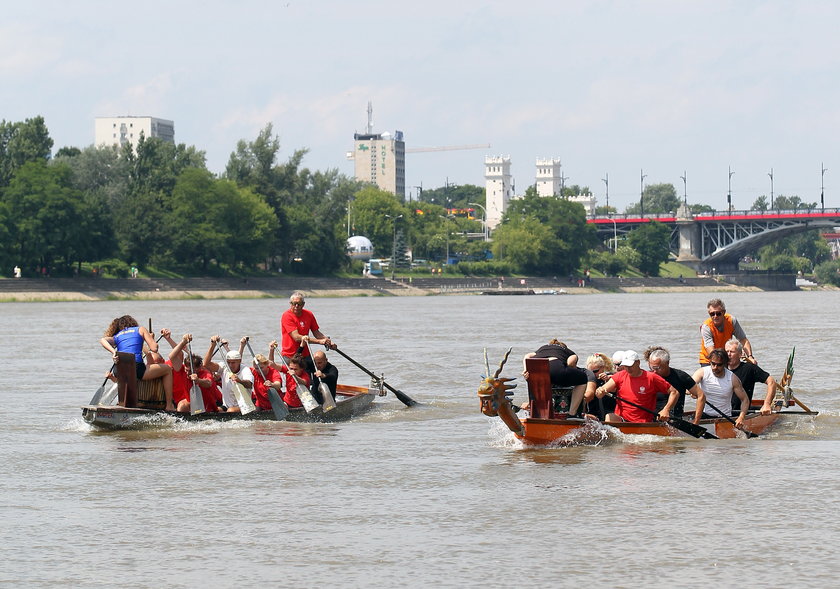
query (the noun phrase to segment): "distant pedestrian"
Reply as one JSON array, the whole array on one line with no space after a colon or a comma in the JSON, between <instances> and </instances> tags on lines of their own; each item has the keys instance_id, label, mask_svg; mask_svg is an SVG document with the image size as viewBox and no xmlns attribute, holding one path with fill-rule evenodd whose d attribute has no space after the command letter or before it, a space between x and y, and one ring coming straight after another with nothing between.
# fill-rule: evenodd
<instances>
[{"instance_id":1,"label":"distant pedestrian","mask_svg":"<svg viewBox=\"0 0 840 589\"><path fill-rule=\"evenodd\" d=\"M22 273L21 269L17 264L14 268L14 278L19 279L22 277Z\"/></svg>"}]
</instances>

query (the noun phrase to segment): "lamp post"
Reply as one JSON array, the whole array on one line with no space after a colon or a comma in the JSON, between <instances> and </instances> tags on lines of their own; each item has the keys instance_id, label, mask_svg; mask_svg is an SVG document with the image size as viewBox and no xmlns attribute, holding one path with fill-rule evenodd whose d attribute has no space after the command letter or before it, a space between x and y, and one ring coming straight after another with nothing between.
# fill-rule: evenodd
<instances>
[{"instance_id":1,"label":"lamp post","mask_svg":"<svg viewBox=\"0 0 840 589\"><path fill-rule=\"evenodd\" d=\"M640 215L644 218L644 206L643 202L644 184L644 180L646 176L643 172L643 168L640 172Z\"/></svg>"},{"instance_id":2,"label":"lamp post","mask_svg":"<svg viewBox=\"0 0 840 589\"><path fill-rule=\"evenodd\" d=\"M483 220L482 218L483 228L484 240L485 242L489 240L489 237L487 229L487 213L486 209L483 205L476 203L468 203L469 206L475 206L481 208L483 212Z\"/></svg>"},{"instance_id":3,"label":"lamp post","mask_svg":"<svg viewBox=\"0 0 840 589\"><path fill-rule=\"evenodd\" d=\"M611 217L610 220L612 221L614 228L614 253L617 253L617 226L616 221L615 219Z\"/></svg>"},{"instance_id":4,"label":"lamp post","mask_svg":"<svg viewBox=\"0 0 840 589\"><path fill-rule=\"evenodd\" d=\"M821 197L820 201L821 205L821 209L824 213L824 176L827 169L825 168L823 163L821 163Z\"/></svg>"},{"instance_id":5,"label":"lamp post","mask_svg":"<svg viewBox=\"0 0 840 589\"><path fill-rule=\"evenodd\" d=\"M439 215L439 217L443 218L447 223L445 227L446 231L446 258L445 263L448 267L449 264L450 254L449 243L450 245L450 233L448 227L448 221L453 215Z\"/></svg>"},{"instance_id":6,"label":"lamp post","mask_svg":"<svg viewBox=\"0 0 840 589\"><path fill-rule=\"evenodd\" d=\"M774 207L774 175L773 168L771 168L770 173L769 171L768 175L770 179L770 186L771 188L770 193L771 199L770 208L773 209Z\"/></svg>"},{"instance_id":7,"label":"lamp post","mask_svg":"<svg viewBox=\"0 0 840 589\"><path fill-rule=\"evenodd\" d=\"M687 207L687 173L684 169L684 174L679 177L683 180L684 186L684 203Z\"/></svg>"},{"instance_id":8,"label":"lamp post","mask_svg":"<svg viewBox=\"0 0 840 589\"><path fill-rule=\"evenodd\" d=\"M602 180L605 183L606 187L606 204L607 210L609 213L609 177L607 172Z\"/></svg>"},{"instance_id":9,"label":"lamp post","mask_svg":"<svg viewBox=\"0 0 840 589\"><path fill-rule=\"evenodd\" d=\"M384 218L393 219L393 242L392 249L391 272L391 280L393 281L395 277L396 257L396 221L404 216L401 214L395 217L386 214Z\"/></svg>"},{"instance_id":10,"label":"lamp post","mask_svg":"<svg viewBox=\"0 0 840 589\"><path fill-rule=\"evenodd\" d=\"M731 214L732 209L731 198L731 178L734 173L731 169L731 165L728 169L728 191L727 198L728 210Z\"/></svg>"}]
</instances>

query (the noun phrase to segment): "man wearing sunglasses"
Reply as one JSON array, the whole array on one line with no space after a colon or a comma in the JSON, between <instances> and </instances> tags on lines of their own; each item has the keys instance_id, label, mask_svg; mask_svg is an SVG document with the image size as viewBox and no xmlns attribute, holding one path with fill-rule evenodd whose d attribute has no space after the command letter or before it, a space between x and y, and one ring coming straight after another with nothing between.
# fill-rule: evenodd
<instances>
[{"instance_id":1,"label":"man wearing sunglasses","mask_svg":"<svg viewBox=\"0 0 840 589\"><path fill-rule=\"evenodd\" d=\"M708 354L714 349L723 349L727 341L735 337L742 345L749 362L755 363L751 345L744 331L737 320L728 313L722 300L718 299L712 299L707 304L707 309L709 316L700 328L701 340L701 346L699 360L701 366L709 366Z\"/></svg>"},{"instance_id":2,"label":"man wearing sunglasses","mask_svg":"<svg viewBox=\"0 0 840 589\"><path fill-rule=\"evenodd\" d=\"M726 415L732 416L732 395L737 395L741 402L739 415L736 420L736 427L741 427L746 416L749 405L749 399L738 377L727 369L728 357L724 349L717 348L710 351L708 355L709 365L698 369L693 376L694 381L699 384L705 394L706 402L703 412L703 418L719 418L720 416L713 406Z\"/></svg>"}]
</instances>

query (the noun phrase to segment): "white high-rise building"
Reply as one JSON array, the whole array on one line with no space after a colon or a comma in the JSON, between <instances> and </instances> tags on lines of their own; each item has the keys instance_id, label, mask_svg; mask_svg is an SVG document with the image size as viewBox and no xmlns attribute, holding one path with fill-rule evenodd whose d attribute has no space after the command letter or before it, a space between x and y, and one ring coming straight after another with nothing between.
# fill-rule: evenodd
<instances>
[{"instance_id":1,"label":"white high-rise building","mask_svg":"<svg viewBox=\"0 0 840 589\"><path fill-rule=\"evenodd\" d=\"M127 143L136 148L141 133L147 138L156 137L174 144L174 121L145 116L124 116L122 117L96 117L95 122L95 146L113 146L121 147Z\"/></svg>"},{"instance_id":2,"label":"white high-rise building","mask_svg":"<svg viewBox=\"0 0 840 589\"><path fill-rule=\"evenodd\" d=\"M511 162L509 156L485 156L485 165L486 207L486 223L488 230L493 230L500 224L502 217L513 194L513 184L510 170Z\"/></svg>"},{"instance_id":3,"label":"white high-rise building","mask_svg":"<svg viewBox=\"0 0 840 589\"><path fill-rule=\"evenodd\" d=\"M563 186L563 182L561 160L558 158L550 158L546 159L540 158L536 158L536 188L538 196L560 196Z\"/></svg>"},{"instance_id":4,"label":"white high-rise building","mask_svg":"<svg viewBox=\"0 0 840 589\"><path fill-rule=\"evenodd\" d=\"M384 190L403 198L405 197L405 144L402 131L396 131L394 135L387 133L376 133L354 134L354 150L353 157L355 164L355 178L360 181L372 183Z\"/></svg>"}]
</instances>

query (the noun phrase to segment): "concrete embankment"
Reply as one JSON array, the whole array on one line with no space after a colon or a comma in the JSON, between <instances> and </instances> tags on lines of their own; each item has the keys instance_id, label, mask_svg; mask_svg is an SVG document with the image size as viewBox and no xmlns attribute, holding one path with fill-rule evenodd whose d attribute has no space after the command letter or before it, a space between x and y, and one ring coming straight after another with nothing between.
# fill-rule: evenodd
<instances>
[{"instance_id":1,"label":"concrete embankment","mask_svg":"<svg viewBox=\"0 0 840 589\"><path fill-rule=\"evenodd\" d=\"M296 277L281 277L237 278L115 279L69 278L40 278L0 279L0 301L85 301L135 299L287 298L296 289L311 297L394 296L414 296L460 294L477 294L490 290L497 291L529 289L539 292L555 291L561 294L588 294L600 292L679 292L753 290L758 288L735 286L704 277L678 279L660 278L596 278L579 287L576 281L554 278L508 278L503 281L495 278L467 277L420 278L409 280L397 280L360 278Z\"/></svg>"}]
</instances>

